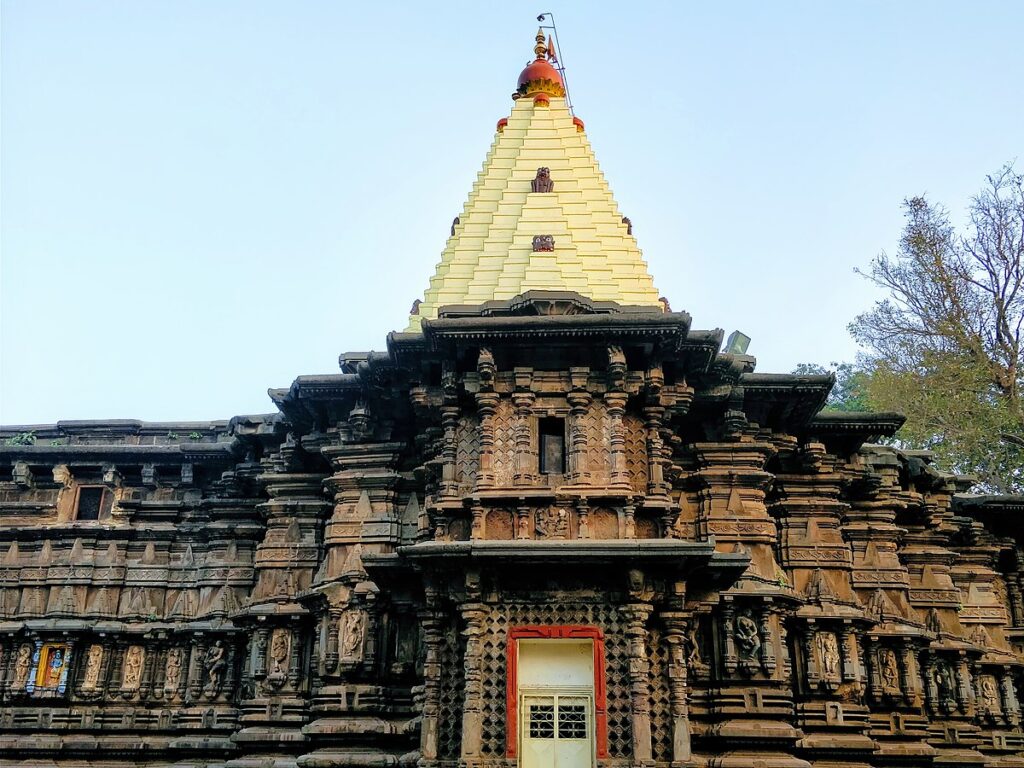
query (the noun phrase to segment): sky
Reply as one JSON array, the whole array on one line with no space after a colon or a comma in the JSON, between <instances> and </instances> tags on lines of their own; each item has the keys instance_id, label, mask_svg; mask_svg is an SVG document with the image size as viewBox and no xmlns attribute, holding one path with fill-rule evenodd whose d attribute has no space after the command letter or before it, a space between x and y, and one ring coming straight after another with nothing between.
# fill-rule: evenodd
<instances>
[{"instance_id":1,"label":"sky","mask_svg":"<svg viewBox=\"0 0 1024 768\"><path fill-rule=\"evenodd\" d=\"M495 121L509 113L517 74L530 58L538 12L554 12L572 100L621 209L629 218L659 290L699 328L742 329L762 372L788 372L800 363L852 360L858 352L846 325L881 295L854 271L899 242L903 198L923 193L948 207L957 223L987 175L1009 160L1024 164L1023 2L633 2L455 3L211 0L3 0L0 4L0 424L35 424L67 419L201 420L273 411L266 388L288 386L297 375L336 372L339 352L384 349L388 331L403 328L413 299L421 297L494 135Z\"/></svg>"}]
</instances>

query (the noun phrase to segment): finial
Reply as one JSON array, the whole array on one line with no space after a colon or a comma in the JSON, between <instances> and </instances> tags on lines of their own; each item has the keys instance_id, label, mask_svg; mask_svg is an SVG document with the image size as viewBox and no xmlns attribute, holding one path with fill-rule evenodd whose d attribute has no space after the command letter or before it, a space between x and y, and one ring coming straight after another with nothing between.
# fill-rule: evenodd
<instances>
[{"instance_id":1,"label":"finial","mask_svg":"<svg viewBox=\"0 0 1024 768\"><path fill-rule=\"evenodd\" d=\"M542 28L538 28L537 34L535 38L536 42L534 49L536 56L536 60L542 60L546 58L548 49L545 42L546 37Z\"/></svg>"}]
</instances>

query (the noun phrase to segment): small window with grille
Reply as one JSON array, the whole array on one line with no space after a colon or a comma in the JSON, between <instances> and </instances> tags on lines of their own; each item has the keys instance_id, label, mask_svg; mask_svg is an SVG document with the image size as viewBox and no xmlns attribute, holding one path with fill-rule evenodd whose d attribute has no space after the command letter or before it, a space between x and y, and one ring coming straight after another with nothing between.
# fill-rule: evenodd
<instances>
[{"instance_id":1,"label":"small window with grille","mask_svg":"<svg viewBox=\"0 0 1024 768\"><path fill-rule=\"evenodd\" d=\"M558 703L557 719L558 739L587 739L587 706L585 701L572 699L561 699Z\"/></svg>"},{"instance_id":2,"label":"small window with grille","mask_svg":"<svg viewBox=\"0 0 1024 768\"><path fill-rule=\"evenodd\" d=\"M529 738L534 739L555 739L555 705L532 703L529 707Z\"/></svg>"},{"instance_id":3,"label":"small window with grille","mask_svg":"<svg viewBox=\"0 0 1024 768\"><path fill-rule=\"evenodd\" d=\"M110 503L110 496L106 488L102 486L82 486L78 488L75 519L80 520L98 520L109 511Z\"/></svg>"}]
</instances>

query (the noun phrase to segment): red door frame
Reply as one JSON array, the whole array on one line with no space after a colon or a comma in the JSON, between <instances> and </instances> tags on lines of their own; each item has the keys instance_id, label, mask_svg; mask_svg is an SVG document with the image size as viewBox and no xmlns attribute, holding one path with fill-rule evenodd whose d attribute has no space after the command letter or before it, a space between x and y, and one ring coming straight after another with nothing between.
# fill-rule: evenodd
<instances>
[{"instance_id":1,"label":"red door frame","mask_svg":"<svg viewBox=\"0 0 1024 768\"><path fill-rule=\"evenodd\" d=\"M518 715L518 640L523 639L591 639L593 646L594 691L596 748L597 758L607 758L607 725L604 636L600 627L559 625L555 626L526 626L512 627L508 630L507 655L506 722L506 757L513 758L517 757L518 737L517 725Z\"/></svg>"}]
</instances>

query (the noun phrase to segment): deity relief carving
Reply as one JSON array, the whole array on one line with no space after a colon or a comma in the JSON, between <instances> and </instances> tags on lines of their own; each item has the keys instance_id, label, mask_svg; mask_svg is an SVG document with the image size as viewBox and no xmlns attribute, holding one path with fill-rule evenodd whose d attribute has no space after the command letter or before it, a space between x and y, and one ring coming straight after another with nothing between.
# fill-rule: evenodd
<instances>
[{"instance_id":1,"label":"deity relief carving","mask_svg":"<svg viewBox=\"0 0 1024 768\"><path fill-rule=\"evenodd\" d=\"M345 612L342 621L342 659L349 661L362 661L363 649L366 622L366 613L360 609L351 609Z\"/></svg>"},{"instance_id":2,"label":"deity relief carving","mask_svg":"<svg viewBox=\"0 0 1024 768\"><path fill-rule=\"evenodd\" d=\"M288 669L288 660L290 655L292 638L290 631L284 628L276 628L272 633L269 647L268 670L266 682L271 687L278 688L282 686L286 680Z\"/></svg>"},{"instance_id":3,"label":"deity relief carving","mask_svg":"<svg viewBox=\"0 0 1024 768\"><path fill-rule=\"evenodd\" d=\"M127 692L135 691L140 688L145 652L142 646L136 645L132 645L127 651L125 655L123 672L121 690Z\"/></svg>"},{"instance_id":4,"label":"deity relief carving","mask_svg":"<svg viewBox=\"0 0 1024 768\"><path fill-rule=\"evenodd\" d=\"M703 656L699 624L695 618L689 628L686 640L686 644L688 648L687 663L689 667L694 673L702 675L708 672L709 668Z\"/></svg>"},{"instance_id":5,"label":"deity relief carving","mask_svg":"<svg viewBox=\"0 0 1024 768\"><path fill-rule=\"evenodd\" d=\"M207 676L204 692L209 696L216 696L220 691L223 684L226 667L226 650L222 640L217 640L209 647L204 658L203 663Z\"/></svg>"},{"instance_id":6,"label":"deity relief carving","mask_svg":"<svg viewBox=\"0 0 1024 768\"><path fill-rule=\"evenodd\" d=\"M180 686L183 661L183 653L181 649L177 647L173 647L168 651L165 667L164 689L165 693L172 695L177 692Z\"/></svg>"},{"instance_id":7,"label":"deity relief carving","mask_svg":"<svg viewBox=\"0 0 1024 768\"><path fill-rule=\"evenodd\" d=\"M735 637L739 658L745 669L749 671L756 667L758 658L762 643L757 625L753 618L750 609L745 609L735 620Z\"/></svg>"},{"instance_id":8,"label":"deity relief carving","mask_svg":"<svg viewBox=\"0 0 1024 768\"><path fill-rule=\"evenodd\" d=\"M940 662L934 668L933 675L936 686L938 703L939 708L947 713L952 711L955 706L955 686L952 672L948 663Z\"/></svg>"},{"instance_id":9,"label":"deity relief carving","mask_svg":"<svg viewBox=\"0 0 1024 768\"><path fill-rule=\"evenodd\" d=\"M983 715L994 716L1000 714L1001 710L998 684L996 678L992 675L983 675L980 679L980 709Z\"/></svg>"},{"instance_id":10,"label":"deity relief carving","mask_svg":"<svg viewBox=\"0 0 1024 768\"><path fill-rule=\"evenodd\" d=\"M886 648L881 650L878 657L879 661L880 673L883 693L895 695L899 695L901 692L898 663L895 653L892 649Z\"/></svg>"},{"instance_id":11,"label":"deity relief carving","mask_svg":"<svg viewBox=\"0 0 1024 768\"><path fill-rule=\"evenodd\" d=\"M29 673L31 668L33 649L31 645L23 644L19 648L14 667L14 687L19 689L23 688L27 685Z\"/></svg>"},{"instance_id":12,"label":"deity relief carving","mask_svg":"<svg viewBox=\"0 0 1024 768\"><path fill-rule=\"evenodd\" d=\"M569 512L563 508L538 511L535 530L539 538L569 539Z\"/></svg>"},{"instance_id":13,"label":"deity relief carving","mask_svg":"<svg viewBox=\"0 0 1024 768\"><path fill-rule=\"evenodd\" d=\"M816 638L822 678L828 679L839 679L839 673L840 655L836 635L831 632L818 632Z\"/></svg>"},{"instance_id":14,"label":"deity relief carving","mask_svg":"<svg viewBox=\"0 0 1024 768\"><path fill-rule=\"evenodd\" d=\"M83 691L94 691L99 685L99 679L101 666L104 654L103 646L98 644L92 644L87 653L82 686Z\"/></svg>"}]
</instances>

